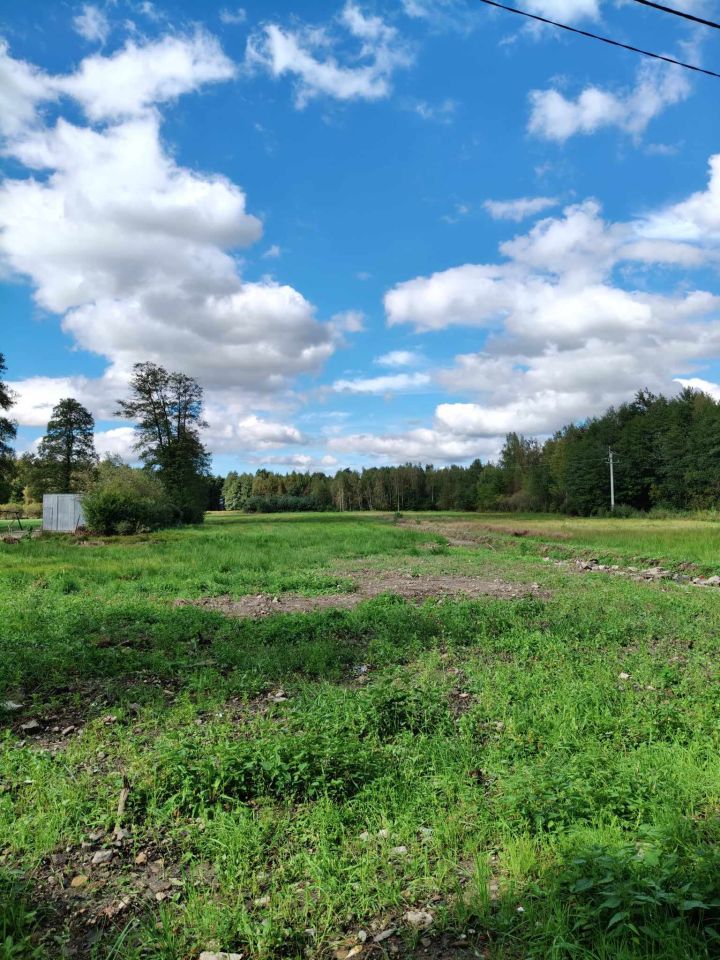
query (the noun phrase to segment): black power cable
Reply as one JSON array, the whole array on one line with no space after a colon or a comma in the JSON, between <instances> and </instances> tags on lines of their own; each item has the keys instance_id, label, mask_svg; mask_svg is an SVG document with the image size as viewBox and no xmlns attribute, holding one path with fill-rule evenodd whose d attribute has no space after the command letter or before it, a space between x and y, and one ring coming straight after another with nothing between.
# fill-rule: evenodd
<instances>
[{"instance_id":1,"label":"black power cable","mask_svg":"<svg viewBox=\"0 0 720 960\"><path fill-rule=\"evenodd\" d=\"M672 14L693 22L720 30L720 23L702 18L686 12L669 7L651 0L633 0L636 2L648 7Z\"/></svg>"},{"instance_id":2,"label":"black power cable","mask_svg":"<svg viewBox=\"0 0 720 960\"><path fill-rule=\"evenodd\" d=\"M510 6L491 0L479 0L484 4L523 16L536 21L557 27L578 35L597 40L607 44L640 54L647 57L662 61L699 73L720 79L719 73L652 52L583 30Z\"/></svg>"}]
</instances>

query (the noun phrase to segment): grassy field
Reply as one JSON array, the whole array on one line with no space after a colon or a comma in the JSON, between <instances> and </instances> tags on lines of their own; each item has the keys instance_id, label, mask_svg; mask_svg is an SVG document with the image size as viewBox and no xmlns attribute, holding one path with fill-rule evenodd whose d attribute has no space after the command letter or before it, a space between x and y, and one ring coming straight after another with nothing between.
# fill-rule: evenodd
<instances>
[{"instance_id":1,"label":"grassy field","mask_svg":"<svg viewBox=\"0 0 720 960\"><path fill-rule=\"evenodd\" d=\"M655 564L692 573L720 572L720 525L703 521L572 520L546 517L325 515L254 517L224 514L197 528L122 539L35 537L0 545L0 959L197 960L202 951L231 951L247 958L370 957L487 958L707 958L720 956L720 590L667 580L644 582L623 574L623 568ZM223 603L261 593L271 614L258 619L226 616ZM380 577L391 591L344 609L332 608L368 579ZM579 572L573 558L592 556L621 568L616 574ZM487 585L487 595L470 600L447 591L470 576ZM272 615L272 604L290 595L323 608ZM394 594L414 582L423 584L423 604Z\"/></svg>"}]
</instances>

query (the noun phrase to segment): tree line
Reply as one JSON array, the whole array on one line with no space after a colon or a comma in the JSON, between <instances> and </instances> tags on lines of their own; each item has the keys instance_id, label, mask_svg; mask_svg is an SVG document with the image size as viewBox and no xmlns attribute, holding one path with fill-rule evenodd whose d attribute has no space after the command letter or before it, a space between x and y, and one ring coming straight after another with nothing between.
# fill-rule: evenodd
<instances>
[{"instance_id":1,"label":"tree line","mask_svg":"<svg viewBox=\"0 0 720 960\"><path fill-rule=\"evenodd\" d=\"M543 442L514 432L507 435L497 462L439 467L417 464L338 470L333 476L322 472L279 473L260 468L254 473L231 472L224 479L210 474L210 455L201 441L203 390L192 378L149 362L135 365L128 398L117 402L117 415L135 422L136 451L144 466L138 471L111 459L100 463L95 449L93 416L74 398L64 398L55 407L36 453L13 454L16 426L10 415L14 399L6 384L0 379L0 502L40 501L44 492L92 492L115 510L113 523L133 524L127 516L130 500L143 500L145 525L157 525L171 517L180 522L199 522L206 510L221 508L250 512L395 510L530 511L593 515L609 511L609 450L613 452L617 513L658 509L681 511L720 508L720 403L704 392L688 388L669 398L641 389L632 400L580 424L567 425ZM0 378L7 368L0 353Z\"/></svg>"},{"instance_id":2,"label":"tree line","mask_svg":"<svg viewBox=\"0 0 720 960\"><path fill-rule=\"evenodd\" d=\"M317 510L483 510L555 512L577 515L597 515L609 512L609 451L613 450L616 512L660 510L682 511L720 508L720 404L706 393L687 388L670 398L641 389L632 401L609 409L601 416L565 426L543 442L512 432L507 435L497 462L482 464L477 459L468 466L435 467L408 463L397 467L373 467L360 470L341 470L332 477L320 472L279 474L262 469L254 473L229 473L222 488L226 508L250 511Z\"/></svg>"}]
</instances>

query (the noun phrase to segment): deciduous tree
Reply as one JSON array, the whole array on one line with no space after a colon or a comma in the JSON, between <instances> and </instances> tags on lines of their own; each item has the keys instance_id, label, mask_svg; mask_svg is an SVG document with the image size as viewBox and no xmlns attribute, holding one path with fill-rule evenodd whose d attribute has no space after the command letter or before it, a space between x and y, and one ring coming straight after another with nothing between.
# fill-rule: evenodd
<instances>
[{"instance_id":1,"label":"deciduous tree","mask_svg":"<svg viewBox=\"0 0 720 960\"><path fill-rule=\"evenodd\" d=\"M211 457L201 441L200 430L206 425L202 419L203 389L197 382L185 374L168 371L156 364L148 362L135 365L130 385L131 389L130 397L118 402L118 415L135 421L137 435L136 448L146 466L157 473L170 497L180 509L186 522L197 522L202 520L207 498L206 479Z\"/></svg>"}]
</instances>

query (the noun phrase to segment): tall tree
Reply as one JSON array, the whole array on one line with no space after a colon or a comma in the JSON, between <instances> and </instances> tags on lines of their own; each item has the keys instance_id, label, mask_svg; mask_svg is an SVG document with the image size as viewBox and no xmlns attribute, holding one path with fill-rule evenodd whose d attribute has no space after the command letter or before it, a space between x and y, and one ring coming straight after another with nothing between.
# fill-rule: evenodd
<instances>
[{"instance_id":1,"label":"tall tree","mask_svg":"<svg viewBox=\"0 0 720 960\"><path fill-rule=\"evenodd\" d=\"M4 502L10 495L11 483L14 472L14 464L12 450L10 444L16 434L16 425L5 413L10 410L14 402L13 394L4 382L0 379L0 501ZM5 357L0 352L0 378L6 370Z\"/></svg>"},{"instance_id":2,"label":"tall tree","mask_svg":"<svg viewBox=\"0 0 720 960\"><path fill-rule=\"evenodd\" d=\"M4 415L14 405L14 395L5 382L0 379L0 457L8 457L11 452L10 442L16 437L16 424L8 417ZM5 373L6 369L5 356L0 352L0 376Z\"/></svg>"},{"instance_id":3,"label":"tall tree","mask_svg":"<svg viewBox=\"0 0 720 960\"><path fill-rule=\"evenodd\" d=\"M98 460L94 445L94 419L91 413L74 398L64 398L54 407L45 434L38 447L38 459L43 465L45 473L51 478L50 483L59 493L68 493L84 486L89 471L97 464Z\"/></svg>"},{"instance_id":4,"label":"tall tree","mask_svg":"<svg viewBox=\"0 0 720 960\"><path fill-rule=\"evenodd\" d=\"M206 425L202 419L203 389L197 382L185 374L168 371L155 363L136 363L130 384L131 393L129 398L118 402L118 415L135 421L137 434L136 448L145 464L156 471L170 497L180 510L186 522L202 521L207 495L205 479L209 471L210 457L200 438L200 430Z\"/></svg>"}]
</instances>

